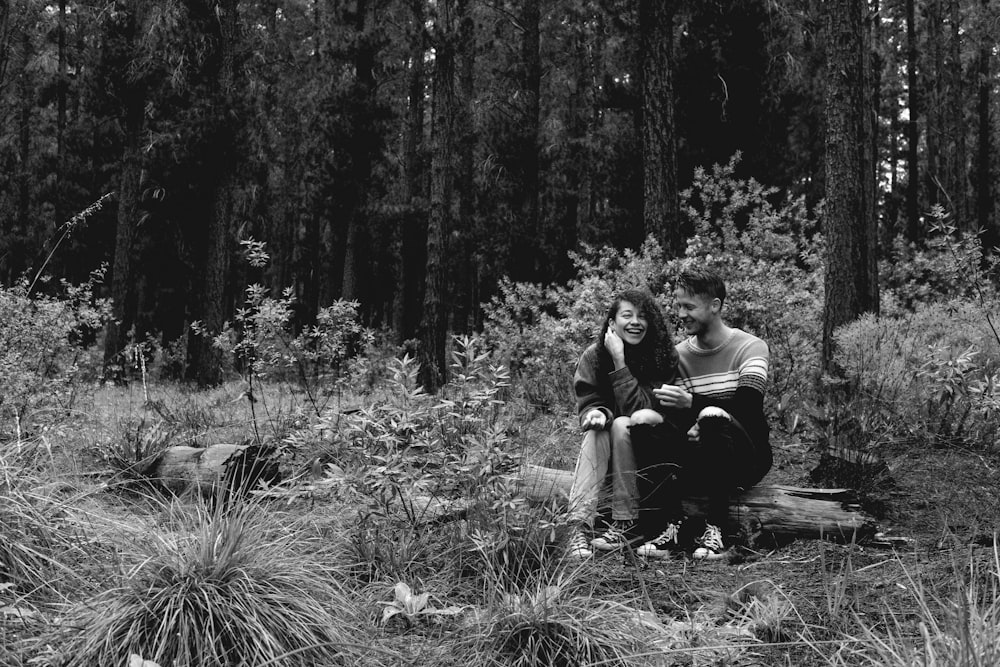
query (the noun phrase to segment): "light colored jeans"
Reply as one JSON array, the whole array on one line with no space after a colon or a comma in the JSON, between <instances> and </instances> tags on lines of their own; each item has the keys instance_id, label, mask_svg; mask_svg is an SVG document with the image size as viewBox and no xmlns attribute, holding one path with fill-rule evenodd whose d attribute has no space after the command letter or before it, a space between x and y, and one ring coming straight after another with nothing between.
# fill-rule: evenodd
<instances>
[{"instance_id":1,"label":"light colored jeans","mask_svg":"<svg viewBox=\"0 0 1000 667\"><path fill-rule=\"evenodd\" d=\"M598 502L610 469L612 498L611 497L612 519L629 521L638 519L638 492L636 478L636 467L629 429L632 423L630 417L618 417L613 422L609 430L586 430L576 465L573 482L569 497L569 516L571 520L592 526L598 510Z\"/></svg>"}]
</instances>

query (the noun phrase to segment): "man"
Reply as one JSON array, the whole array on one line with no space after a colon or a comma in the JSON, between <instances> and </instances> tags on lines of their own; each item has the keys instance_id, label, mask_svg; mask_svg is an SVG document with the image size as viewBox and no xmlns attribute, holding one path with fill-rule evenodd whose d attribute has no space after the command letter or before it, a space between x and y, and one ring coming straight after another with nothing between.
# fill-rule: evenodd
<instances>
[{"instance_id":1,"label":"man","mask_svg":"<svg viewBox=\"0 0 1000 667\"><path fill-rule=\"evenodd\" d=\"M722 557L727 547L723 529L727 522L730 495L739 489L749 488L761 480L771 467L772 453L763 403L767 383L769 352L767 344L756 336L726 324L722 315L726 297L725 282L714 272L703 269L688 269L679 277L674 294L679 318L688 337L678 346L680 385L664 385L653 392L663 407L689 411L688 442L660 443L660 447L640 446L635 439L643 436L632 429L638 467L656 470L672 469L673 473L655 485L647 502L658 508L663 528L658 537L640 546L637 552L644 556L662 559L678 546L680 529L683 518L680 502L682 493L707 495L709 501L704 532L696 541L695 558L714 559Z\"/></svg>"}]
</instances>

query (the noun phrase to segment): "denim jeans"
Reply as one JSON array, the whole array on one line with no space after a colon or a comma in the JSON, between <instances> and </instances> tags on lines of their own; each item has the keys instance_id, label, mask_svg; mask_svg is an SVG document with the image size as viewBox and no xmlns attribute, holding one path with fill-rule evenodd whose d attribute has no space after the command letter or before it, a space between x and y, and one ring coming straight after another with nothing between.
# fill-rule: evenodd
<instances>
[{"instance_id":1,"label":"denim jeans","mask_svg":"<svg viewBox=\"0 0 1000 667\"><path fill-rule=\"evenodd\" d=\"M612 520L630 520L638 519L638 492L636 480L636 468L629 429L632 421L627 417L617 417L608 430L589 430L585 432L575 469L573 482L569 497L569 519L592 526L598 510L599 500L606 500L606 478L610 476Z\"/></svg>"}]
</instances>

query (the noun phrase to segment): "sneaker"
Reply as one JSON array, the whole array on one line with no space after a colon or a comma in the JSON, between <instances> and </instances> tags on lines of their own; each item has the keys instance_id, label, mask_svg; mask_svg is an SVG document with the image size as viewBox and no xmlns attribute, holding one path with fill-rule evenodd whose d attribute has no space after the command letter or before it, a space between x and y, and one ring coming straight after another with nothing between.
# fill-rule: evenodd
<instances>
[{"instance_id":1,"label":"sneaker","mask_svg":"<svg viewBox=\"0 0 1000 667\"><path fill-rule=\"evenodd\" d=\"M581 530L574 530L569 539L567 552L568 556L575 559L584 560L593 557L594 553L590 546L586 537Z\"/></svg>"},{"instance_id":2,"label":"sneaker","mask_svg":"<svg viewBox=\"0 0 1000 667\"><path fill-rule=\"evenodd\" d=\"M719 527L713 524L707 523L704 534L697 541L698 546L692 554L694 558L712 560L721 558L725 556L725 548L722 533Z\"/></svg>"},{"instance_id":3,"label":"sneaker","mask_svg":"<svg viewBox=\"0 0 1000 667\"><path fill-rule=\"evenodd\" d=\"M590 544L596 549L602 551L615 551L626 547L630 547L641 540L641 536L636 534L636 523L632 521L614 520L608 527L603 534L591 540Z\"/></svg>"},{"instance_id":4,"label":"sneaker","mask_svg":"<svg viewBox=\"0 0 1000 667\"><path fill-rule=\"evenodd\" d=\"M671 553L678 550L680 545L679 540L681 525L681 521L668 523L663 531L654 539L646 542L637 549L637 555L648 558L661 559L669 557Z\"/></svg>"}]
</instances>

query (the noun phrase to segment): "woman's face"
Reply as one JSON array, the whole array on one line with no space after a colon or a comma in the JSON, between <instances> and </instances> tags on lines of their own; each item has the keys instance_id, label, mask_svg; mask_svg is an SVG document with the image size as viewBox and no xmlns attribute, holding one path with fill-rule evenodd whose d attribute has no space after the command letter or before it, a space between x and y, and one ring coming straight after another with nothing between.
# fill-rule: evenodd
<instances>
[{"instance_id":1,"label":"woman's face","mask_svg":"<svg viewBox=\"0 0 1000 667\"><path fill-rule=\"evenodd\" d=\"M638 345L643 339L647 331L648 323L645 314L629 301L622 301L619 306L614 319L609 321L609 325L624 342L633 345Z\"/></svg>"}]
</instances>

